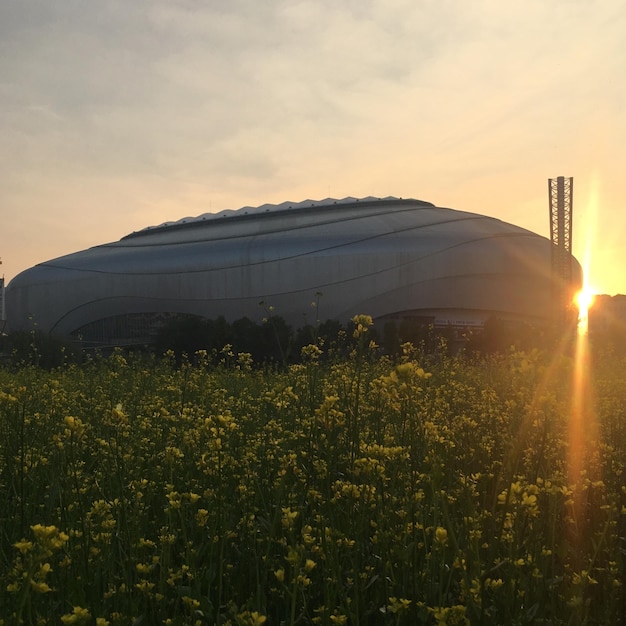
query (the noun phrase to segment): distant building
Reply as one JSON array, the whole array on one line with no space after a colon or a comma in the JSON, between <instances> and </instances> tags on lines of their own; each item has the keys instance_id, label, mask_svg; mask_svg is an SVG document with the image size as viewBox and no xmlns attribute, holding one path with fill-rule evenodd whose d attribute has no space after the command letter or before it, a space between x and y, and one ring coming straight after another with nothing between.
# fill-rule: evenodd
<instances>
[{"instance_id":1,"label":"distant building","mask_svg":"<svg viewBox=\"0 0 626 626\"><path fill-rule=\"evenodd\" d=\"M6 320L5 307L5 281L4 277L0 277L0 330L3 330L4 322Z\"/></svg>"},{"instance_id":2,"label":"distant building","mask_svg":"<svg viewBox=\"0 0 626 626\"><path fill-rule=\"evenodd\" d=\"M185 313L213 319L223 315L228 322L245 316L259 320L269 306L295 328L318 318L346 321L356 314L369 314L376 320L417 320L437 326L479 327L492 317L508 322L546 323L553 317L554 278L551 269L551 242L547 238L495 218L436 206L420 200L370 197L266 205L178 220L132 233L122 239L39 264L15 277L7 287L7 311L10 329L26 329L34 322L41 331L68 336L91 345L122 345L149 342L164 321ZM580 284L580 266L574 261L575 281ZM311 304L318 299L320 308L313 310Z\"/></svg>"}]
</instances>

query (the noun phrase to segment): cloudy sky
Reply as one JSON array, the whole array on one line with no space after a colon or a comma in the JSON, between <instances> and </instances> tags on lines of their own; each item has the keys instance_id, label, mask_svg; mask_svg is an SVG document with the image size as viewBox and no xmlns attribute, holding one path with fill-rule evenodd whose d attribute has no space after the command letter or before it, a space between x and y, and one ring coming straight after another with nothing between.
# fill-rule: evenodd
<instances>
[{"instance_id":1,"label":"cloudy sky","mask_svg":"<svg viewBox=\"0 0 626 626\"><path fill-rule=\"evenodd\" d=\"M6 279L39 262L119 238L146 226L228 208L330 197L397 196L494 216L549 236L548 177L574 177L573 252L588 269L588 282L601 293L626 293L626 6L623 0L132 0L4 0L0 1L0 254Z\"/></svg>"}]
</instances>

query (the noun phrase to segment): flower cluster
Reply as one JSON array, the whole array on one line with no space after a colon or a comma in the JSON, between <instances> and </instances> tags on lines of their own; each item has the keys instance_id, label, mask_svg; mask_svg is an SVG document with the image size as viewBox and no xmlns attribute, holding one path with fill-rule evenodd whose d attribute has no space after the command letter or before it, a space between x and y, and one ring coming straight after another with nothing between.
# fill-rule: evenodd
<instances>
[{"instance_id":1,"label":"flower cluster","mask_svg":"<svg viewBox=\"0 0 626 626\"><path fill-rule=\"evenodd\" d=\"M480 361L428 355L407 344L396 361L381 355L370 341L371 317L356 316L353 322L358 348L347 357L329 357L318 344L303 348L303 363L278 369L256 368L248 355L236 355L228 345L218 363L199 353L194 363L118 354L49 372L29 368L0 372L0 491L4 505L0 513L0 604L6 624L86 624L126 626L137 623L179 625L346 624L619 623L624 606L626 503L623 475L626 465L625 364L618 360L598 364L589 383L602 399L585 424L585 438L572 438L572 362L567 355L513 353Z\"/></svg>"}]
</instances>

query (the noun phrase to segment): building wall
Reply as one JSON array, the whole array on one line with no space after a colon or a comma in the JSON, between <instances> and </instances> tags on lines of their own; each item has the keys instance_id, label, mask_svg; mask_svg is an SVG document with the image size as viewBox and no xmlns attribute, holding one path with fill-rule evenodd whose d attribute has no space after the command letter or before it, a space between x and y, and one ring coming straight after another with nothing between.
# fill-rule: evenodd
<instances>
[{"instance_id":1,"label":"building wall","mask_svg":"<svg viewBox=\"0 0 626 626\"><path fill-rule=\"evenodd\" d=\"M546 320L551 314L552 282L550 264L551 243L545 238L494 218L443 208L415 200L386 199L306 207L234 216L144 230L114 242L40 264L14 278L8 289L8 315L11 329L25 328L34 319L41 330L68 335L97 320L128 314L158 314L191 313L214 319L222 314L228 321L243 317L260 320L268 306L297 328L315 317L344 321L361 312L378 318L395 314L434 316L440 320L471 319L478 323L494 315L509 319ZM311 304L320 292L318 312L312 311Z\"/></svg>"},{"instance_id":2,"label":"building wall","mask_svg":"<svg viewBox=\"0 0 626 626\"><path fill-rule=\"evenodd\" d=\"M5 302L5 281L4 277L0 277L0 330L3 330L4 324L5 319L6 321Z\"/></svg>"}]
</instances>

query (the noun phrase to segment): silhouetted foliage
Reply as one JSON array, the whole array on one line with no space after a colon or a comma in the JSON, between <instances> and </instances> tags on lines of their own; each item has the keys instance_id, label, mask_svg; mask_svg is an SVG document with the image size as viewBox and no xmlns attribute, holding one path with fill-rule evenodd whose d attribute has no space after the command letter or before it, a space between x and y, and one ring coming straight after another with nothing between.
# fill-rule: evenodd
<instances>
[{"instance_id":1,"label":"silhouetted foliage","mask_svg":"<svg viewBox=\"0 0 626 626\"><path fill-rule=\"evenodd\" d=\"M83 356L80 349L74 344L62 338L36 330L29 331L16 331L2 337L2 343L0 350L5 357L6 361L13 366L26 366L30 365L40 367L44 369L51 369L62 366L68 363L79 362Z\"/></svg>"},{"instance_id":2,"label":"silhouetted foliage","mask_svg":"<svg viewBox=\"0 0 626 626\"><path fill-rule=\"evenodd\" d=\"M270 315L259 324L246 317L228 323L223 316L211 321L197 316L180 316L172 319L161 328L157 334L153 348L156 354L162 354L171 350L180 364L184 354L190 360L197 351L204 350L216 361L223 358L222 349L228 345L233 353L249 353L255 363L260 364L271 362L284 364L299 361L302 346L314 343L323 346L324 354L348 354L353 345L342 324L335 320L328 320L316 326L307 325L294 332L291 326L280 316Z\"/></svg>"},{"instance_id":3,"label":"silhouetted foliage","mask_svg":"<svg viewBox=\"0 0 626 626\"><path fill-rule=\"evenodd\" d=\"M537 326L526 323L511 323L492 316L485 323L482 329L474 331L469 335L464 351L469 354L483 354L504 353L513 348L517 350L527 351L535 348L547 349L575 334L575 327L570 324L565 326L553 327L546 325Z\"/></svg>"},{"instance_id":4,"label":"silhouetted foliage","mask_svg":"<svg viewBox=\"0 0 626 626\"><path fill-rule=\"evenodd\" d=\"M401 348L401 342L398 333L397 324L393 321L387 321L383 328L383 335L382 346L385 352L390 355L396 355L400 354Z\"/></svg>"},{"instance_id":5,"label":"silhouetted foliage","mask_svg":"<svg viewBox=\"0 0 626 626\"><path fill-rule=\"evenodd\" d=\"M223 316L219 316L216 320L207 320L207 329L209 341L208 349L213 350L220 350L225 346L233 342L233 331L232 327Z\"/></svg>"},{"instance_id":6,"label":"silhouetted foliage","mask_svg":"<svg viewBox=\"0 0 626 626\"><path fill-rule=\"evenodd\" d=\"M196 316L181 316L171 320L160 329L157 335L154 348L159 355L171 350L179 361L185 355L191 359L197 351L204 350L217 359L224 347L229 346L234 353L246 352L251 354L255 362L260 363L268 361L286 361L294 337L291 328L280 316L274 316L261 324L257 324L246 317L235 320L231 325L221 316L213 321Z\"/></svg>"},{"instance_id":7,"label":"silhouetted foliage","mask_svg":"<svg viewBox=\"0 0 626 626\"><path fill-rule=\"evenodd\" d=\"M155 342L155 348L159 354L171 349L180 358L183 354L192 355L199 350L208 348L209 340L209 330L207 320L197 316L179 316L168 321L158 332Z\"/></svg>"},{"instance_id":8,"label":"silhouetted foliage","mask_svg":"<svg viewBox=\"0 0 626 626\"><path fill-rule=\"evenodd\" d=\"M347 353L349 343L346 339L346 332L343 325L338 320L327 320L316 325L307 324L301 327L295 332L293 342L293 348L291 352L292 358L297 360L303 347L310 344L315 344L323 347L325 354L335 354L339 351Z\"/></svg>"},{"instance_id":9,"label":"silhouetted foliage","mask_svg":"<svg viewBox=\"0 0 626 626\"><path fill-rule=\"evenodd\" d=\"M307 345L312 344L317 342L318 334L318 328L310 324L305 324L305 325L297 329L294 334L293 347L293 352L296 354L300 354L301 348Z\"/></svg>"},{"instance_id":10,"label":"silhouetted foliage","mask_svg":"<svg viewBox=\"0 0 626 626\"><path fill-rule=\"evenodd\" d=\"M291 350L293 343L293 330L281 316L272 316L261 324L261 334L263 339L261 352L258 356L250 350L242 350L244 351L251 352L255 361L264 355L265 359L261 358L260 360L270 360L270 361L286 363L291 355Z\"/></svg>"},{"instance_id":11,"label":"silhouetted foliage","mask_svg":"<svg viewBox=\"0 0 626 626\"><path fill-rule=\"evenodd\" d=\"M318 325L318 338L320 338L328 345L336 344L345 336L346 332L342 323L336 320L330 319Z\"/></svg>"}]
</instances>

